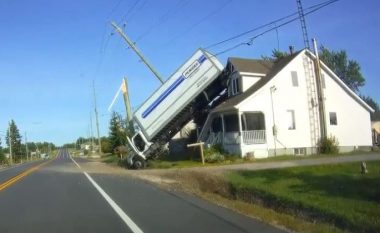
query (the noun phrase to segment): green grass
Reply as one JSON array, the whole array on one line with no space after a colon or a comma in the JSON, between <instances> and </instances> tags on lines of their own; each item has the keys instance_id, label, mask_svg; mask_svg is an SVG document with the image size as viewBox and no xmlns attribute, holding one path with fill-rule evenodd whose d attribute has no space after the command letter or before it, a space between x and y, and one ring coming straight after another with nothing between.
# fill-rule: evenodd
<instances>
[{"instance_id":1,"label":"green grass","mask_svg":"<svg viewBox=\"0 0 380 233\"><path fill-rule=\"evenodd\" d=\"M353 156L361 154L378 154L378 152L368 151L352 151L352 152L333 154L318 154L301 156L289 155L279 155L271 157L260 159L256 159L255 162L265 162L280 161L295 160L310 159L325 158L332 157L349 156Z\"/></svg>"},{"instance_id":2,"label":"green grass","mask_svg":"<svg viewBox=\"0 0 380 233\"><path fill-rule=\"evenodd\" d=\"M260 202L265 205L280 211L290 213L308 219L316 219L321 222L333 224L342 229L357 232L380 232L380 161L375 162L367 162L369 173L365 175L360 174L360 163L355 163L281 169L275 170L251 171L242 171L230 173L227 178L232 187L234 193L238 199L250 200L254 202Z\"/></svg>"},{"instance_id":3,"label":"green grass","mask_svg":"<svg viewBox=\"0 0 380 233\"><path fill-rule=\"evenodd\" d=\"M146 167L153 169L159 169L178 168L193 167L202 166L202 163L198 161L186 160L174 161L156 160L149 160L147 164L148 166Z\"/></svg>"},{"instance_id":4,"label":"green grass","mask_svg":"<svg viewBox=\"0 0 380 233\"><path fill-rule=\"evenodd\" d=\"M119 157L117 155L113 154L108 154L102 157L102 162L109 164L118 164L119 160Z\"/></svg>"}]
</instances>

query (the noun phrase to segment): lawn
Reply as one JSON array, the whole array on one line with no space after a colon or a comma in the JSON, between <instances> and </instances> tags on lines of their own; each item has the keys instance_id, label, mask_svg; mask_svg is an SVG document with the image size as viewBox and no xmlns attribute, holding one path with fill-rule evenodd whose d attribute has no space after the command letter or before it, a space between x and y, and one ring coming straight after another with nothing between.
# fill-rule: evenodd
<instances>
[{"instance_id":1,"label":"lawn","mask_svg":"<svg viewBox=\"0 0 380 233\"><path fill-rule=\"evenodd\" d=\"M316 220L320 222L333 224L341 229L356 232L380 232L380 162L367 162L369 173L365 175L360 174L360 163L355 163L292 168L274 170L252 171L241 171L229 173L227 178L232 187L234 195L238 199L262 204L278 211L292 214L310 220Z\"/></svg>"},{"instance_id":2,"label":"lawn","mask_svg":"<svg viewBox=\"0 0 380 233\"><path fill-rule=\"evenodd\" d=\"M102 157L102 162L109 164L118 164L119 158L117 155L111 154L107 154Z\"/></svg>"}]
</instances>

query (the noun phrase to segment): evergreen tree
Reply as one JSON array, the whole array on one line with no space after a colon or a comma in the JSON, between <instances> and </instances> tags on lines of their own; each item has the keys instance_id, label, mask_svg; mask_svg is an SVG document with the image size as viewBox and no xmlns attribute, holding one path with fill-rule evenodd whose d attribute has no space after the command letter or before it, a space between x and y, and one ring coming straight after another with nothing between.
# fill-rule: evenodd
<instances>
[{"instance_id":1,"label":"evergreen tree","mask_svg":"<svg viewBox=\"0 0 380 233\"><path fill-rule=\"evenodd\" d=\"M14 159L17 159L21 157L22 148L21 145L21 138L22 138L19 132L19 130L14 120L11 120L8 130L7 129L6 140L7 146L9 147L11 142L12 150L12 155Z\"/></svg>"},{"instance_id":2,"label":"evergreen tree","mask_svg":"<svg viewBox=\"0 0 380 233\"><path fill-rule=\"evenodd\" d=\"M119 146L125 145L127 142L127 138L126 140L127 134L126 123L123 119L119 113L113 112L113 113L110 120L109 131L109 139L112 150Z\"/></svg>"},{"instance_id":3,"label":"evergreen tree","mask_svg":"<svg viewBox=\"0 0 380 233\"><path fill-rule=\"evenodd\" d=\"M0 163L3 163L5 161L5 157L3 151L1 137L0 140Z\"/></svg>"}]
</instances>

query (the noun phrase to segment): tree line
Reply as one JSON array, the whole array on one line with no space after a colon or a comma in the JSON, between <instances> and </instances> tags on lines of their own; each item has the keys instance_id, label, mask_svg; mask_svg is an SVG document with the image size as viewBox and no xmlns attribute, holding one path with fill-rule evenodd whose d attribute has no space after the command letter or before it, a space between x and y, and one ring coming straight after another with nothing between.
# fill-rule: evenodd
<instances>
[{"instance_id":1,"label":"tree line","mask_svg":"<svg viewBox=\"0 0 380 233\"><path fill-rule=\"evenodd\" d=\"M122 115L116 112L113 112L110 119L109 124L109 129L108 136L101 137L101 148L103 153L113 153L116 151L123 150L127 142L127 138L131 133L127 120L121 116ZM76 141L72 143L68 143L62 146L69 148L74 148L78 150L83 149L84 145L91 145L92 143L98 147L98 142L97 138L93 137L94 138L88 137L79 137Z\"/></svg>"},{"instance_id":2,"label":"tree line","mask_svg":"<svg viewBox=\"0 0 380 233\"><path fill-rule=\"evenodd\" d=\"M9 163L10 151L12 154L12 158L13 162L18 162L24 159L24 160L31 156L31 155L35 153L35 156L39 156L39 154L44 153L49 153L56 148L55 144L50 142L26 142L28 143L23 142L22 137L18 128L15 121L12 119L9 123L7 130L5 134L4 141L0 138L0 163ZM4 144L7 147L2 147L4 142ZM28 148L28 153L26 152ZM11 147L11 151L10 150Z\"/></svg>"}]
</instances>

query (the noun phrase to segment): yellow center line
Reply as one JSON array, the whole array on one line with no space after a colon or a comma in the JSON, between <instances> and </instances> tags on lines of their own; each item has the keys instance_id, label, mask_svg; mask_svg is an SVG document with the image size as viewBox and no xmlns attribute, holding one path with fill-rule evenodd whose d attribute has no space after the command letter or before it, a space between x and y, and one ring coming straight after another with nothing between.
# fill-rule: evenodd
<instances>
[{"instance_id":1,"label":"yellow center line","mask_svg":"<svg viewBox=\"0 0 380 233\"><path fill-rule=\"evenodd\" d=\"M10 186L19 180L40 168L53 161L55 159L48 161L33 167L23 172L16 176L1 184L0 185L0 191L1 191Z\"/></svg>"}]
</instances>

